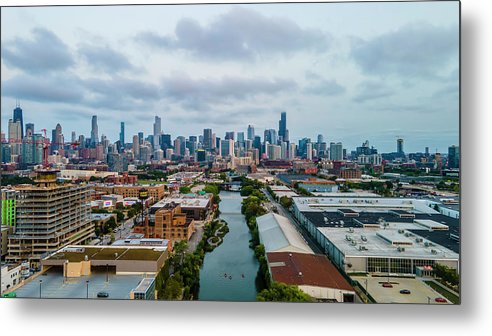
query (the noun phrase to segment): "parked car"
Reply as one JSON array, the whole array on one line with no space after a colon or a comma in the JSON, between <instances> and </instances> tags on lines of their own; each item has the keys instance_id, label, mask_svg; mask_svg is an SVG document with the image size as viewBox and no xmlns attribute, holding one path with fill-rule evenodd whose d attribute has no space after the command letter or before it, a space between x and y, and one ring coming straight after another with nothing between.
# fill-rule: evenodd
<instances>
[{"instance_id":1,"label":"parked car","mask_svg":"<svg viewBox=\"0 0 492 336\"><path fill-rule=\"evenodd\" d=\"M382 284L382 287L389 288L393 288L393 285L391 283L387 282L386 282Z\"/></svg>"},{"instance_id":2,"label":"parked car","mask_svg":"<svg viewBox=\"0 0 492 336\"><path fill-rule=\"evenodd\" d=\"M400 289L400 294L411 294L411 291L407 289L402 289L401 291Z\"/></svg>"},{"instance_id":3,"label":"parked car","mask_svg":"<svg viewBox=\"0 0 492 336\"><path fill-rule=\"evenodd\" d=\"M98 292L97 295L98 298L105 298L109 297L109 294L106 292Z\"/></svg>"},{"instance_id":4,"label":"parked car","mask_svg":"<svg viewBox=\"0 0 492 336\"><path fill-rule=\"evenodd\" d=\"M447 300L443 298L439 297L437 297L436 299L435 297L435 302L442 303L447 303Z\"/></svg>"}]
</instances>

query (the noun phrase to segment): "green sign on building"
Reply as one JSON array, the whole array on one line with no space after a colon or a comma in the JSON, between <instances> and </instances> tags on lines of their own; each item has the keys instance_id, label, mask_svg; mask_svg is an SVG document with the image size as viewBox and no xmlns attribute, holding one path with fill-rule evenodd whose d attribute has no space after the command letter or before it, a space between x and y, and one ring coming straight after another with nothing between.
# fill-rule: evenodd
<instances>
[{"instance_id":1,"label":"green sign on building","mask_svg":"<svg viewBox=\"0 0 492 336\"><path fill-rule=\"evenodd\" d=\"M1 209L1 224L9 226L15 226L16 222L16 194L14 190L2 190Z\"/></svg>"}]
</instances>

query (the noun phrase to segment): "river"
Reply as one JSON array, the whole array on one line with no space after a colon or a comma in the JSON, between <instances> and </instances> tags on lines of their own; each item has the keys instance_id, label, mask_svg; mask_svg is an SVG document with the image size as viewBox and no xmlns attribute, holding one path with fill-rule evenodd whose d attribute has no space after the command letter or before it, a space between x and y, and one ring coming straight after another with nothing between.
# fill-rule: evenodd
<instances>
[{"instance_id":1,"label":"river","mask_svg":"<svg viewBox=\"0 0 492 336\"><path fill-rule=\"evenodd\" d=\"M239 193L222 191L220 193L221 201L219 207L221 213L220 217L228 223L229 231L224 238L223 243L210 253L205 254L204 262L200 274L200 281L199 300L206 301L255 301L257 292L255 282L256 277L259 265L254 255L253 250L249 248L249 241L251 237L243 215L241 213L241 204L242 198Z\"/></svg>"}]
</instances>

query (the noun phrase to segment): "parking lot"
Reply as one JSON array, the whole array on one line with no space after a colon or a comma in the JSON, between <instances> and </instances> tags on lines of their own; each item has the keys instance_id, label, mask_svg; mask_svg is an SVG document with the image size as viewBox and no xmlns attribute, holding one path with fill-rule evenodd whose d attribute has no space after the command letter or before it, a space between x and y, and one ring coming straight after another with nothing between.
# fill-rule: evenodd
<instances>
[{"instance_id":1,"label":"parking lot","mask_svg":"<svg viewBox=\"0 0 492 336\"><path fill-rule=\"evenodd\" d=\"M388 281L388 277L373 277L355 276L351 278L361 283L361 287L366 288L365 279L367 279L367 289L370 295L379 303L403 303L434 304L450 304L450 302L444 303L435 302L435 298L445 298L435 291L421 280L419 279L390 277L389 281L393 287L391 288L386 288L381 285ZM404 289L409 290L411 294L401 294L399 291Z\"/></svg>"},{"instance_id":2,"label":"parking lot","mask_svg":"<svg viewBox=\"0 0 492 336\"><path fill-rule=\"evenodd\" d=\"M41 298L62 298L97 299L97 292L107 292L109 295L108 299L129 299L130 291L135 288L143 277L142 275L119 275L111 274L107 275L110 281L106 282L106 272L93 273L89 276L84 276L77 278L71 278L65 279L60 272L54 271L50 271L45 275L41 275L32 281L28 282L16 290L17 297L26 298Z\"/></svg>"}]
</instances>

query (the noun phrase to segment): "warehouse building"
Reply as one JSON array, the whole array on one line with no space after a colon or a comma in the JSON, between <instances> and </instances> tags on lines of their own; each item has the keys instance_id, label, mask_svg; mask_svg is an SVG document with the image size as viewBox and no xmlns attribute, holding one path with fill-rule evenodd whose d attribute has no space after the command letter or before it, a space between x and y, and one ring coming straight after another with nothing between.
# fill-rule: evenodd
<instances>
[{"instance_id":1,"label":"warehouse building","mask_svg":"<svg viewBox=\"0 0 492 336\"><path fill-rule=\"evenodd\" d=\"M347 273L366 272L375 274L414 275L424 276L432 274L433 267L437 264L445 265L459 270L460 224L458 219L443 215L433 209L427 201L420 199L388 198L296 197L293 206L295 217L307 230L336 266Z\"/></svg>"}]
</instances>

